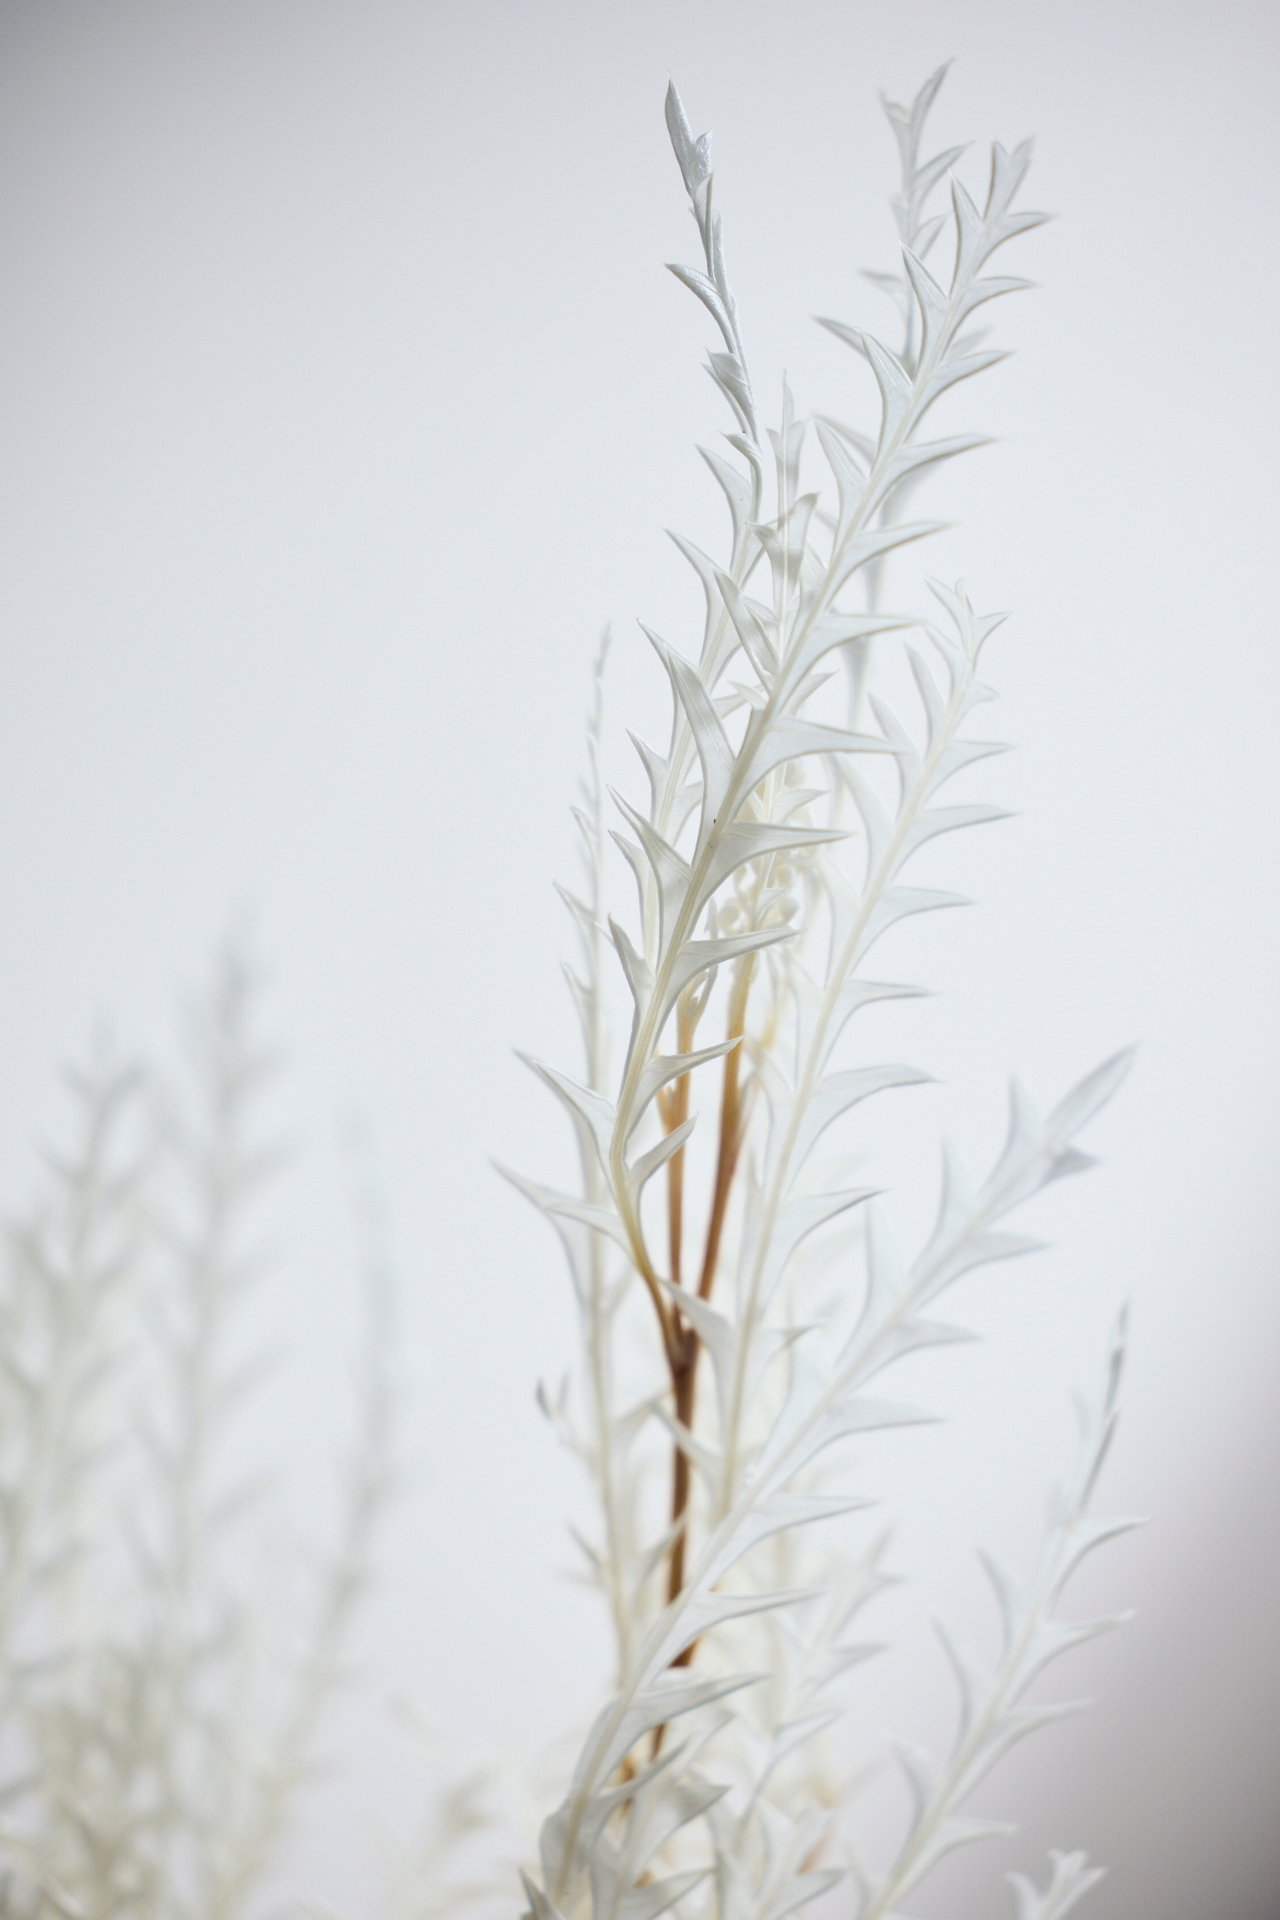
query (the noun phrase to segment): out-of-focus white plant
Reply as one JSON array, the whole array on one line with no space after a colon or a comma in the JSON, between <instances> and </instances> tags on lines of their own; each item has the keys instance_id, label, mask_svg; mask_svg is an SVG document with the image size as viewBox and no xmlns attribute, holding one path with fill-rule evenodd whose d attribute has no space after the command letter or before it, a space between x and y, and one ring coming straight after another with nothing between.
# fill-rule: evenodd
<instances>
[{"instance_id":1,"label":"out-of-focus white plant","mask_svg":"<svg viewBox=\"0 0 1280 1920\"><path fill-rule=\"evenodd\" d=\"M980 1780L1013 1744L1063 1711L1025 1703L1027 1687L1056 1654L1114 1623L1060 1621L1062 1589L1085 1553L1132 1522L1091 1518L1088 1505L1115 1424L1124 1332L1116 1334L1099 1401L1081 1404L1081 1459L1052 1507L1038 1564L1025 1579L987 1561L1004 1626L1000 1657L989 1667L944 1631L960 1690L960 1723L948 1758L902 1753L913 1809L892 1859L872 1864L856 1848L833 1729L863 1657L861 1613L885 1583L882 1541L854 1559L828 1542L831 1521L866 1503L829 1464L836 1442L924 1417L872 1392L880 1374L908 1353L968 1337L935 1315L936 1301L965 1272L1035 1244L1004 1222L1049 1183L1090 1164L1074 1141L1119 1083L1128 1058L1108 1059L1043 1115L1015 1085L1005 1148L979 1180L947 1149L935 1223L918 1252L901 1249L872 1187L847 1181L853 1155L867 1156L866 1102L929 1076L858 1049L858 1011L917 991L867 974L870 949L903 918L957 901L906 877L914 853L933 837L998 819L999 809L942 790L999 746L970 732L987 643L1003 617L976 610L964 588L932 582L933 616L884 606L885 557L935 530L904 511L930 469L983 444L975 431L925 438L925 419L940 396L1004 358L971 324L981 307L1028 284L990 270L996 252L1046 218L1017 206L1031 148L994 146L984 206L952 174L949 205L929 210L962 149L924 158L921 137L943 68L907 108L885 102L901 155L901 272L870 277L896 300L903 327L896 351L859 326L822 322L870 365L880 396L875 430L799 415L785 382L778 428L762 427L713 197L709 136L694 138L673 85L665 113L703 257L670 270L701 301L720 335L707 366L732 416L726 452L703 451L729 506L730 534L720 559L675 536L706 597L697 656L644 629L671 687L671 734L662 750L635 739L648 788L643 801L605 790L601 765L600 659L580 825L586 886L564 896L581 936L581 967L568 975L585 1041L582 1077L530 1061L571 1118L582 1170L575 1192L511 1175L563 1239L580 1314L578 1376L542 1405L591 1478L600 1521L582 1549L613 1626L615 1687L586 1735L562 1798L541 1824L538 1870L524 1877L533 1920L651 1920L671 1907L690 1920L779 1920L845 1879L855 1920L889 1920L946 1852L1002 1828L965 1811ZM1047 1889L1014 1881L1019 1920L1065 1915L1098 1875L1077 1853L1054 1855ZM919 711L902 713L877 688L876 649L906 648ZM608 840L632 869L635 907L610 910ZM608 1005L621 988L629 1032L612 1024ZM810 424L826 480L808 478Z\"/></svg>"},{"instance_id":2,"label":"out-of-focus white plant","mask_svg":"<svg viewBox=\"0 0 1280 1920\"><path fill-rule=\"evenodd\" d=\"M49 1164L46 1195L34 1215L11 1231L0 1308L0 1914L30 1920L233 1920L249 1911L275 1859L297 1791L314 1763L319 1714L340 1675L352 1613L369 1576L371 1543L388 1487L387 1285L371 1261L360 1437L349 1462L337 1537L305 1574L302 1551L269 1550L281 1517L235 1450L234 1416L265 1368L243 1326L242 1305L262 1276L261 1250L253 1245L255 1196L275 1158L257 1139L256 1097L270 1064L252 1029L250 975L230 957L192 1020L186 1070L171 1080L102 1062L73 1085L80 1113L78 1145Z\"/></svg>"}]
</instances>

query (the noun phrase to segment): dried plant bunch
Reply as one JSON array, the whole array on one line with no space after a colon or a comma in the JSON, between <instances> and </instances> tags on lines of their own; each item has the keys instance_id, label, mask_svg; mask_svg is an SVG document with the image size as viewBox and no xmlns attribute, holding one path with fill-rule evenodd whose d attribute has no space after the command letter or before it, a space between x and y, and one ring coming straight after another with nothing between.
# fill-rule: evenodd
<instances>
[{"instance_id":1,"label":"dried plant bunch","mask_svg":"<svg viewBox=\"0 0 1280 1920\"><path fill-rule=\"evenodd\" d=\"M871 1186L849 1183L849 1162L867 1150L866 1103L929 1076L859 1050L859 1010L916 992L865 971L879 937L906 917L955 903L957 896L911 885L905 869L926 841L1000 818L999 808L943 796L944 786L1000 747L970 733L973 710L993 696L980 676L984 649L1003 616L976 611L963 587L931 582L932 617L883 605L887 557L936 530L905 511L928 470L984 443L975 431L925 438L926 419L938 398L1005 357L971 325L980 308L1028 283L990 270L996 252L1047 217L1017 207L1031 146L995 147L982 207L951 172L963 149L922 157L923 128L945 68L906 107L884 103L901 152L900 272L870 276L898 304L903 335L896 351L859 326L821 322L869 364L880 396L875 431L798 413L785 382L779 426L763 429L726 266L707 137L694 138L673 85L666 120L701 247L700 265L670 269L709 313L720 337L707 366L731 414L726 449L702 453L729 506L730 536L719 560L675 536L704 590L705 620L696 658L644 629L671 688L671 728L663 751L635 739L648 790L641 801L603 786L600 651L580 826L586 886L563 895L581 936L581 968L568 974L586 1049L583 1077L529 1062L569 1113L579 1149L581 1185L570 1193L510 1175L553 1224L567 1251L583 1335L576 1381L542 1403L591 1476L600 1527L583 1548L613 1626L615 1689L587 1734L563 1799L541 1827L539 1872L524 1881L534 1920L648 1920L668 1909L716 1920L778 1920L847 1879L856 1920L887 1920L946 1851L999 1829L960 1810L993 1762L1056 1711L1022 1704L1029 1682L1057 1652L1112 1623L1061 1624L1055 1613L1066 1580L1089 1548L1132 1522L1092 1520L1088 1505L1114 1426L1123 1341L1115 1338L1100 1399L1083 1405L1081 1462L1052 1506L1040 1562L1026 1581L990 1563L1005 1634L993 1668L947 1639L961 1688L961 1724L946 1763L905 1756L913 1809L891 1860L864 1861L840 1805L848 1792L832 1732L867 1646L856 1637L859 1612L885 1583L882 1540L859 1555L830 1544L834 1520L867 1502L830 1467L836 1442L922 1417L868 1390L904 1354L969 1337L933 1314L935 1300L966 1271L1031 1247L1004 1219L1051 1182L1090 1164L1074 1141L1122 1079L1128 1056L1107 1060L1043 1116L1015 1086L1004 1151L981 1181L948 1149L935 1222L918 1253L901 1249ZM1016 1881L1019 1920L1064 1915L1098 1876L1081 1854L1056 1855L1047 1889ZM904 719L878 688L877 649L905 649L919 711ZM631 868L636 904L611 911L609 841Z\"/></svg>"},{"instance_id":2,"label":"dried plant bunch","mask_svg":"<svg viewBox=\"0 0 1280 1920\"><path fill-rule=\"evenodd\" d=\"M279 1159L259 1138L258 1099L272 1063L255 1035L251 973L230 955L192 1016L184 1065L170 1074L100 1062L72 1083L81 1113L78 1147L50 1164L46 1198L10 1236L0 1321L0 1915L45 1920L237 1920L253 1910L314 1759L319 1717L340 1675L353 1611L369 1577L372 1539L389 1491L386 1279L371 1270L359 1435L347 1468L336 1539L304 1568L301 1543L281 1552L280 1488L253 1470L236 1419L270 1367L245 1308L265 1277L254 1204Z\"/></svg>"}]
</instances>

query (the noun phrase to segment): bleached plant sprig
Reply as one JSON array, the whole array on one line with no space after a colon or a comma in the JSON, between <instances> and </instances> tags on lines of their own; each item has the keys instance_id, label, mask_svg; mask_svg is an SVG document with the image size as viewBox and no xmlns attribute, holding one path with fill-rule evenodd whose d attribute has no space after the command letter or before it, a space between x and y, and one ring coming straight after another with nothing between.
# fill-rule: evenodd
<instances>
[{"instance_id":1,"label":"bleached plant sprig","mask_svg":"<svg viewBox=\"0 0 1280 1920\"><path fill-rule=\"evenodd\" d=\"M968 328L979 307L1028 283L987 270L996 250L1046 217L1015 208L1031 147L995 148L983 207L952 176L949 209L931 214L927 203L963 150L920 158L925 118L946 70L938 70L908 109L885 103L900 144L902 273L873 276L899 302L905 332L897 352L861 328L823 322L869 362L879 390L879 423L869 435L822 416L812 422L833 498L803 484L808 428L784 382L780 425L762 434L713 191L709 137L694 139L673 86L666 120L701 244L704 266L671 269L708 309L721 337L708 369L731 409L730 455L703 453L730 506L731 540L720 563L677 536L704 589L705 620L696 662L645 628L671 687L671 729L664 752L635 740L649 788L644 806L614 792L615 839L636 880L637 920L609 913L598 669L582 830L588 887L566 898L582 938L583 970L570 976L585 1039L586 1079L531 1061L572 1117L583 1175L576 1194L517 1179L565 1241L581 1311L583 1395L543 1402L586 1465L599 1495L600 1538L583 1546L614 1623L617 1687L588 1733L563 1800L542 1826L539 1875L525 1877L534 1920L649 1920L670 1907L723 1920L779 1920L833 1884L843 1833L833 1830L834 1776L819 1751L840 1708L840 1681L870 1650L847 1630L884 1581L877 1548L848 1563L813 1525L864 1505L865 1496L822 1480L834 1442L921 1416L868 1390L904 1354L968 1336L933 1316L934 1301L965 1272L1034 1244L1003 1224L1016 1207L1088 1160L1072 1143L1122 1078L1126 1056L1107 1061L1042 1118L1015 1087L1007 1142L986 1179L974 1184L949 1151L934 1229L914 1259L901 1253L869 1186L834 1184L819 1172L817 1147L858 1145L848 1123L870 1099L928 1076L853 1052L858 1010L916 990L866 977L865 960L883 933L906 917L956 900L903 879L914 853L936 836L999 818L998 808L939 796L949 781L999 747L968 732L974 708L991 697L978 668L1000 616L977 612L963 588L929 583L946 626L881 606L885 557L936 530L899 512L926 471L984 443L974 431L924 439L925 418L941 396L1004 357ZM857 1872L859 1920L885 1920L944 1851L979 1832L958 1811L994 1759L1050 1714L1018 1705L1035 1671L1086 1632L1051 1620L1064 1583L1083 1552L1124 1523L1089 1523L1086 1507L1114 1423L1118 1345L1078 1479L1051 1525L1041 1565L1026 1591L999 1574L1006 1649L993 1674L956 1653L965 1707L954 1754L938 1776L912 1762L915 1815L896 1861ZM867 686L874 641L918 628L928 646L907 646L921 717L911 725ZM1062 1855L1044 1895L1021 1883L1022 1916L1063 1914L1094 1877L1079 1855ZM630 1030L611 1075L606 1013L611 956L624 983ZM669 1448L668 1511L645 1521L646 1464ZM847 1214L864 1222L862 1277L826 1230ZM698 1136L693 1091L719 1078L712 1138ZM949 229L955 256L945 285L924 263ZM814 1292L813 1273L841 1260L834 1307ZM833 724L831 677L845 667L848 725ZM697 1393L705 1350L715 1396ZM637 1334L652 1355L648 1372L634 1360Z\"/></svg>"},{"instance_id":2,"label":"bleached plant sprig","mask_svg":"<svg viewBox=\"0 0 1280 1920\"><path fill-rule=\"evenodd\" d=\"M53 1165L47 1198L12 1235L0 1284L0 1916L7 1920L236 1920L253 1912L314 1759L320 1716L341 1674L354 1608L369 1578L372 1541L389 1489L386 1277L371 1272L359 1439L349 1464L336 1541L307 1579L298 1579L285 1554L264 1552L269 1499L234 1467L235 1419L264 1369L244 1330L242 1306L263 1268L248 1231L255 1195L276 1159L258 1136L257 1102L270 1063L254 1032L252 977L232 954L193 1017L187 1072L172 1076L102 1064L74 1082L82 1115L81 1142Z\"/></svg>"},{"instance_id":3,"label":"bleached plant sprig","mask_svg":"<svg viewBox=\"0 0 1280 1920\"><path fill-rule=\"evenodd\" d=\"M859 1920L879 1920L899 1910L899 1903L945 1854L969 1842L1008 1831L1002 1823L961 1818L957 1811L996 1763L1022 1738L1076 1710L1072 1705L1024 1705L1024 1696L1040 1673L1063 1652L1122 1623L1124 1615L1067 1623L1054 1618L1056 1607L1075 1569L1095 1547L1140 1523L1131 1518L1091 1518L1089 1504L1115 1430L1125 1328L1122 1315L1112 1347L1100 1401L1078 1400L1082 1447L1076 1473L1068 1486L1054 1490L1044 1539L1032 1579L1024 1584L990 1554L982 1557L999 1605L1002 1628L1001 1657L990 1669L946 1625L938 1628L956 1674L961 1700L960 1721L952 1753L940 1772L924 1754L901 1750L913 1802L910 1827L889 1869L881 1875L858 1869L861 1892ZM1099 1871L1085 1872L1083 1856L1075 1855L1055 1867L1052 1912L1064 1912L1065 1884L1085 1890ZM1035 1888L1018 1895L1036 1914Z\"/></svg>"}]
</instances>

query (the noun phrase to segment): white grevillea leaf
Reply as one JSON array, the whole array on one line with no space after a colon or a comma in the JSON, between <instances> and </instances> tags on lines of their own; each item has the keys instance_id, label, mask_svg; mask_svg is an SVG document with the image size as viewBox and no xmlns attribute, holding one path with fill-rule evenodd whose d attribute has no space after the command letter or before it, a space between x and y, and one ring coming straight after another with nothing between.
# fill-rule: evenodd
<instances>
[{"instance_id":1,"label":"white grevillea leaf","mask_svg":"<svg viewBox=\"0 0 1280 1920\"><path fill-rule=\"evenodd\" d=\"M1006 1876L1012 1891L1016 1920L1063 1920L1092 1886L1105 1877L1106 1869L1088 1867L1088 1855L1080 1851L1067 1853L1052 1849L1049 1854L1051 1873L1048 1885L1042 1890L1027 1876L1016 1873Z\"/></svg>"}]
</instances>

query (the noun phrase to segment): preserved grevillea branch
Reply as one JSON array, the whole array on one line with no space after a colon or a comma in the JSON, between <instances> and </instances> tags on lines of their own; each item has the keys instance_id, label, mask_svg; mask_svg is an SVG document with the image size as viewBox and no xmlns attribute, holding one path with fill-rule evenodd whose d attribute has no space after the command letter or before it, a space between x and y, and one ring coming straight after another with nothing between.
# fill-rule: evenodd
<instances>
[{"instance_id":1,"label":"preserved grevillea branch","mask_svg":"<svg viewBox=\"0 0 1280 1920\"><path fill-rule=\"evenodd\" d=\"M821 1156L866 1149L866 1102L929 1077L911 1066L868 1058L857 1046L859 1010L917 990L867 976L870 949L903 918L956 902L905 877L914 854L936 836L999 819L1001 810L941 790L999 746L970 733L986 646L1003 616L977 612L963 587L929 583L941 622L883 605L887 557L935 530L903 510L928 470L984 444L975 431L925 438L925 420L938 398L1003 358L970 325L980 308L1028 283L990 270L994 254L1046 217L1017 207L1031 146L995 147L983 206L951 174L949 210L928 207L963 149L921 157L925 119L946 71L937 71L908 109L885 102L901 153L901 272L870 277L897 302L904 332L896 350L858 326L821 323L867 361L879 392L879 422L868 434L826 416L803 419L784 383L779 426L763 431L713 193L709 136L694 138L673 85L666 120L701 247L702 265L671 268L709 313L720 337L708 367L731 412L727 452L704 452L731 512L728 549L720 562L676 536L703 589L706 616L696 659L644 628L671 689L671 730L663 751L635 740L649 790L644 805L614 791L615 839L636 883L636 918L607 911L598 675L583 833L589 888L567 899L584 943L585 977L572 977L588 1062L584 1080L529 1062L571 1115L583 1172L576 1194L513 1177L565 1241L582 1310L584 1425L566 1393L543 1404L595 1479L603 1530L585 1550L613 1618L618 1686L588 1734L563 1800L542 1826L539 1876L525 1876L534 1920L648 1920L670 1907L713 1920L779 1920L841 1879L837 1857L859 1858L840 1820L830 1729L841 1710L840 1680L871 1650L845 1631L883 1583L879 1546L850 1562L824 1543L822 1523L865 1503L828 1478L827 1450L840 1439L922 1417L868 1391L882 1371L911 1350L968 1337L932 1316L933 1301L967 1270L1033 1245L1003 1221L1048 1183L1089 1163L1073 1141L1123 1077L1127 1055L1105 1062L1043 1118L1015 1087L1007 1145L977 1185L949 1151L934 1229L914 1259L900 1252L870 1187L832 1177ZM946 1769L909 1762L915 1813L897 1860L852 1874L857 1920L885 1920L945 1851L992 1828L958 1812L993 1760L1052 1713L1018 1706L1030 1678L1056 1651L1100 1627L1060 1628L1051 1614L1081 1553L1123 1525L1085 1517L1114 1420L1119 1341L1099 1412L1089 1415L1082 1472L1061 1505L1030 1588L997 1573L1007 1643L994 1674L952 1649L964 1696L961 1733ZM1097 1876L1074 1854L1056 1857L1048 1891L1017 1885L1023 1915L1063 1913ZM874 644L905 647L920 718L904 719L876 689ZM625 990L630 1032L612 1077L606 1072L606 959L610 946ZM669 1500L660 1525L640 1525L643 1461L669 1447ZM649 1351L651 1389L623 1408L613 1385L640 1345ZM953 261L942 279L925 263L950 235ZM810 425L830 496L808 477ZM835 1223L860 1223L861 1262Z\"/></svg>"}]
</instances>

